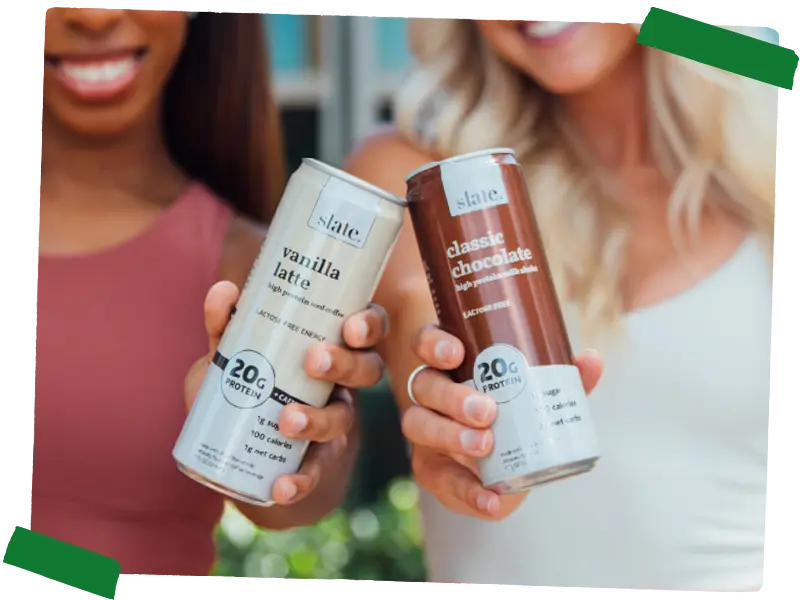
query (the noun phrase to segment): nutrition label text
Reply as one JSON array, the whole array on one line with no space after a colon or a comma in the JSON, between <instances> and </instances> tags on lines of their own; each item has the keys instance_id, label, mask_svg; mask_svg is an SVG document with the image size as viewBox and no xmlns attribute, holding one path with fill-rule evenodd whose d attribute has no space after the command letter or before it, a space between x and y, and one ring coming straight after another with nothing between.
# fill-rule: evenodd
<instances>
[{"instance_id":1,"label":"nutrition label text","mask_svg":"<svg viewBox=\"0 0 800 600\"><path fill-rule=\"evenodd\" d=\"M278 435L274 436L268 434L262 430L266 428L278 431L278 426L276 422L268 420L264 417L258 416L256 420L258 427L250 430L250 441L253 443L245 443L244 450L247 454L253 455L264 458L282 464L286 463L286 458L279 450L291 451L293 447L292 442Z\"/></svg>"}]
</instances>

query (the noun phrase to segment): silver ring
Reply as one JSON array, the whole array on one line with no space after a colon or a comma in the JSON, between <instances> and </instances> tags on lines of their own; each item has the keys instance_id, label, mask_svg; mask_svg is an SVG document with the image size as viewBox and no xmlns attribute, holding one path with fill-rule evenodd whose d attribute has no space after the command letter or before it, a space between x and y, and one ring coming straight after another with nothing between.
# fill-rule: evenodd
<instances>
[{"instance_id":1,"label":"silver ring","mask_svg":"<svg viewBox=\"0 0 800 600\"><path fill-rule=\"evenodd\" d=\"M420 406L414 397L413 391L412 390L413 382L420 373L426 369L432 368L428 365L423 364L423 365L417 367L410 375L407 382L407 393L412 403L418 406Z\"/></svg>"}]
</instances>

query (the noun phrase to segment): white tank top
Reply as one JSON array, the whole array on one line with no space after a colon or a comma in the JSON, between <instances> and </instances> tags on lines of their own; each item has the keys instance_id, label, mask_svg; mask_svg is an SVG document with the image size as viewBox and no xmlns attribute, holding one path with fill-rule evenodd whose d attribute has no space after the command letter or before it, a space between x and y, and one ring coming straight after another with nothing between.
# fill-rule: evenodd
<instances>
[{"instance_id":1,"label":"white tank top","mask_svg":"<svg viewBox=\"0 0 800 600\"><path fill-rule=\"evenodd\" d=\"M421 497L430 582L729 591L752 591L761 588L765 528L771 316L771 267L757 240L749 238L721 268L689 290L662 303L626 316L626 349L610 354L604 348L605 374L590 399L603 455L592 472L534 489L521 507L506 520L494 523L456 515L425 493ZM582 347L574 328L569 328L576 351Z\"/></svg>"}]
</instances>

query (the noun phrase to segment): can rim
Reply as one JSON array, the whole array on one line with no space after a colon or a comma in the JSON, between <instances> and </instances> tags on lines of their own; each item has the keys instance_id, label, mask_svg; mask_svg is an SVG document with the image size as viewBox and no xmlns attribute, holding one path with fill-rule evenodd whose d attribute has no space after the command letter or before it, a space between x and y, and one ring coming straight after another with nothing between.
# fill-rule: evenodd
<instances>
[{"instance_id":1,"label":"can rim","mask_svg":"<svg viewBox=\"0 0 800 600\"><path fill-rule=\"evenodd\" d=\"M376 186L350 174L313 158L303 158L302 163L319 170L329 175L350 183L350 184L369 192L386 200L404 207L407 206L407 201L388 192Z\"/></svg>"},{"instance_id":2,"label":"can rim","mask_svg":"<svg viewBox=\"0 0 800 600\"><path fill-rule=\"evenodd\" d=\"M516 158L516 154L513 149L504 147L499 147L465 153L437 161L430 162L412 171L406 176L405 181L407 182L418 174L442 164L449 163L458 162L487 155L506 154L510 154Z\"/></svg>"}]
</instances>

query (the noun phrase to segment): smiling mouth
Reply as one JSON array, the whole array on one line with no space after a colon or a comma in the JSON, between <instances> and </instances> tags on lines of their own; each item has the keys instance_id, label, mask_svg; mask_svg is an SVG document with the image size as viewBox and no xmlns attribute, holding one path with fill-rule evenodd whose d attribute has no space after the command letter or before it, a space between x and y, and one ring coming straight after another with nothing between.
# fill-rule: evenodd
<instances>
[{"instance_id":1,"label":"smiling mouth","mask_svg":"<svg viewBox=\"0 0 800 600\"><path fill-rule=\"evenodd\" d=\"M55 70L58 79L66 89L79 98L89 100L101 100L113 98L126 90L133 82L146 55L146 48L99 55L45 55L45 65Z\"/></svg>"},{"instance_id":2,"label":"smiling mouth","mask_svg":"<svg viewBox=\"0 0 800 600\"><path fill-rule=\"evenodd\" d=\"M566 22L552 21L534 22L527 21L518 23L518 29L529 40L536 43L553 43L561 40L570 35L581 24L574 22Z\"/></svg>"}]
</instances>

